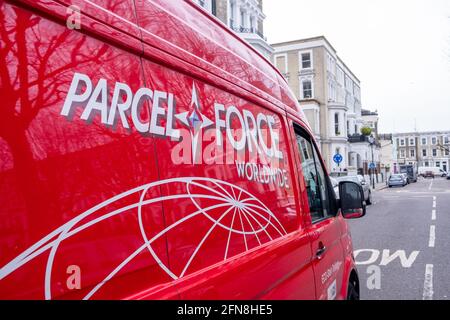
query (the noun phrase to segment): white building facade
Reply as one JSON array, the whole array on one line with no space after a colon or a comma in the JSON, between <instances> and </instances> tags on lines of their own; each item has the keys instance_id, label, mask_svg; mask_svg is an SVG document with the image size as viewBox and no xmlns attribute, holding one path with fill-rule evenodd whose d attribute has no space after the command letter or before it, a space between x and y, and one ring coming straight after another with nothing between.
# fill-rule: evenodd
<instances>
[{"instance_id":1,"label":"white building facade","mask_svg":"<svg viewBox=\"0 0 450 320\"><path fill-rule=\"evenodd\" d=\"M423 132L397 133L393 134L393 145L395 157L394 171L397 172L400 165L405 164L410 164L419 167L438 167L447 172L450 168L450 131L435 131L431 132Z\"/></svg>"},{"instance_id":2,"label":"white building facade","mask_svg":"<svg viewBox=\"0 0 450 320\"><path fill-rule=\"evenodd\" d=\"M191 0L193 1L210 13L215 16L230 28L236 32L265 57L269 60L274 49L267 43L265 36L264 38L263 24L266 17L263 11L262 0Z\"/></svg>"},{"instance_id":3,"label":"white building facade","mask_svg":"<svg viewBox=\"0 0 450 320\"><path fill-rule=\"evenodd\" d=\"M363 168L363 159L371 155L369 145L366 138L358 146L356 140L349 141L350 136L360 136L360 131L364 124L361 112L361 96L360 81L338 56L336 51L325 37L310 38L275 44L271 46L276 50L272 56L272 63L277 67L287 80L291 89L297 97L302 108L309 122L315 136L321 147L324 158L330 173L334 175L356 174L357 170ZM338 164L334 162L333 157L337 154L342 155L343 159L342 163Z\"/></svg>"}]
</instances>

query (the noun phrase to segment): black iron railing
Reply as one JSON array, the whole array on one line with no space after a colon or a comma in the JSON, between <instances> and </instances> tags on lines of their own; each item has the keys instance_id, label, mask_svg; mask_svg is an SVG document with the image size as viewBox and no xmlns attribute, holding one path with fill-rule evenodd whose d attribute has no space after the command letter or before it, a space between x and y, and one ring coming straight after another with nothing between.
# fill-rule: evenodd
<instances>
[{"instance_id":1,"label":"black iron railing","mask_svg":"<svg viewBox=\"0 0 450 320\"><path fill-rule=\"evenodd\" d=\"M250 28L245 27L241 26L237 27L234 26L234 22L231 20L230 19L231 28L235 31L241 33L251 33L256 34L262 38L264 39L264 36L262 32L261 32L257 29L252 27Z\"/></svg>"}]
</instances>

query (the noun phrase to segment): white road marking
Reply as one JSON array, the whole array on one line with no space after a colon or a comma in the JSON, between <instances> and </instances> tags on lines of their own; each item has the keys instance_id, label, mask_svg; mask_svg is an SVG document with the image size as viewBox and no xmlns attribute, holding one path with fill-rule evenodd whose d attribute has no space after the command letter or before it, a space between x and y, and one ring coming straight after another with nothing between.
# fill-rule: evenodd
<instances>
[{"instance_id":1,"label":"white road marking","mask_svg":"<svg viewBox=\"0 0 450 320\"><path fill-rule=\"evenodd\" d=\"M431 248L435 246L435 227L436 226L432 225L430 227L429 245L430 248L431 246Z\"/></svg>"},{"instance_id":2,"label":"white road marking","mask_svg":"<svg viewBox=\"0 0 450 320\"><path fill-rule=\"evenodd\" d=\"M436 219L436 210L432 210L432 218L431 218L434 222Z\"/></svg>"},{"instance_id":3,"label":"white road marking","mask_svg":"<svg viewBox=\"0 0 450 320\"><path fill-rule=\"evenodd\" d=\"M430 183L429 188L427 189L431 190L432 189L433 181L433 179Z\"/></svg>"},{"instance_id":4,"label":"white road marking","mask_svg":"<svg viewBox=\"0 0 450 320\"><path fill-rule=\"evenodd\" d=\"M423 300L432 300L433 298L433 266L432 264L428 264L426 265L425 276L424 285L423 296Z\"/></svg>"}]
</instances>

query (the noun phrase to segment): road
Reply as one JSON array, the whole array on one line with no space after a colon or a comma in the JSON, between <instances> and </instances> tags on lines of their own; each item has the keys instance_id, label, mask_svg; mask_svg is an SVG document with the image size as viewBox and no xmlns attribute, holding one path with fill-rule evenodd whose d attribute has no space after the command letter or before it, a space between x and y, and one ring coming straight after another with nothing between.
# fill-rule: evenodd
<instances>
[{"instance_id":1,"label":"road","mask_svg":"<svg viewBox=\"0 0 450 320\"><path fill-rule=\"evenodd\" d=\"M395 188L378 191L374 194L374 204L368 207L367 214L364 218L350 221L350 225L354 246L361 287L361 299L410 300L435 299L433 300L450 299L450 181L442 178L424 179L402 188Z\"/></svg>"}]
</instances>

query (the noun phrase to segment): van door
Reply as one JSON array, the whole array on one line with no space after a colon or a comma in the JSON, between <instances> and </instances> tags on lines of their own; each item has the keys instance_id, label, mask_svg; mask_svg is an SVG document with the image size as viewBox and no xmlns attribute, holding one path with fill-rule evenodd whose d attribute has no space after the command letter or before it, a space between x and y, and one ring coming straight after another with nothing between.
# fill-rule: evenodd
<instances>
[{"instance_id":1,"label":"van door","mask_svg":"<svg viewBox=\"0 0 450 320\"><path fill-rule=\"evenodd\" d=\"M344 259L343 250L340 239L341 233L340 225L337 216L337 209L335 203L335 198L332 187L323 165L316 147L311 138L306 132L298 127L295 129L297 144L300 155L301 170L305 186L305 196L307 200L310 216L309 227L307 227L310 237L313 256L313 266L315 277L317 299L329 299L344 298L339 296L343 283L343 275Z\"/></svg>"}]
</instances>

